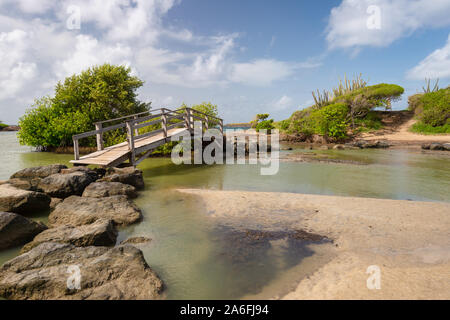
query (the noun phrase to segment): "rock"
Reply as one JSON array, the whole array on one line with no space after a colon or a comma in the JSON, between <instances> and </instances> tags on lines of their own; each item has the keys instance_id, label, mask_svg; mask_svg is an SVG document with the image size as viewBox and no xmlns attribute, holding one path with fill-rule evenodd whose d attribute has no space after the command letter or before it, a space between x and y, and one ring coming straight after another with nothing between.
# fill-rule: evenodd
<instances>
[{"instance_id":1,"label":"rock","mask_svg":"<svg viewBox=\"0 0 450 320\"><path fill-rule=\"evenodd\" d=\"M333 146L333 150L345 150L345 146L343 145L338 144L338 145Z\"/></svg>"},{"instance_id":2,"label":"rock","mask_svg":"<svg viewBox=\"0 0 450 320\"><path fill-rule=\"evenodd\" d=\"M110 182L118 182L134 186L138 190L144 189L144 181L142 171L135 169L132 167L127 168L108 168L105 175L99 182L103 181Z\"/></svg>"},{"instance_id":3,"label":"rock","mask_svg":"<svg viewBox=\"0 0 450 320\"><path fill-rule=\"evenodd\" d=\"M77 300L81 299L100 300L119 300L154 299L159 298L163 288L163 283L148 265L139 249L128 245L111 248L105 247L77 247L73 245L50 242L46 242L4 264L0 270L0 296L7 299L21 299L44 300L66 299Z\"/></svg>"},{"instance_id":4,"label":"rock","mask_svg":"<svg viewBox=\"0 0 450 320\"><path fill-rule=\"evenodd\" d=\"M446 143L442 145L444 150L449 151L450 151L450 143Z\"/></svg>"},{"instance_id":5,"label":"rock","mask_svg":"<svg viewBox=\"0 0 450 320\"><path fill-rule=\"evenodd\" d=\"M327 142L324 136L315 134L310 137L310 141L315 144L326 144Z\"/></svg>"},{"instance_id":6,"label":"rock","mask_svg":"<svg viewBox=\"0 0 450 320\"><path fill-rule=\"evenodd\" d=\"M44 224L33 221L22 216L14 213L6 212L0 212L0 250L1 250L21 245L33 239L33 237L47 229L47 228Z\"/></svg>"},{"instance_id":7,"label":"rock","mask_svg":"<svg viewBox=\"0 0 450 320\"><path fill-rule=\"evenodd\" d=\"M421 148L424 150L430 150L431 144L427 143L426 144L422 144Z\"/></svg>"},{"instance_id":8,"label":"rock","mask_svg":"<svg viewBox=\"0 0 450 320\"><path fill-rule=\"evenodd\" d=\"M355 147L357 147L361 149L366 149L373 148L371 149L380 148L389 148L390 146L387 142L383 141L371 141L359 140L353 143L354 148Z\"/></svg>"},{"instance_id":9,"label":"rock","mask_svg":"<svg viewBox=\"0 0 450 320\"><path fill-rule=\"evenodd\" d=\"M323 145L319 147L319 150L329 150L329 146L325 145Z\"/></svg>"},{"instance_id":10,"label":"rock","mask_svg":"<svg viewBox=\"0 0 450 320\"><path fill-rule=\"evenodd\" d=\"M33 190L35 186L33 185L31 181L23 179L14 178L9 180L8 179L7 183L19 189L26 190Z\"/></svg>"},{"instance_id":11,"label":"rock","mask_svg":"<svg viewBox=\"0 0 450 320\"><path fill-rule=\"evenodd\" d=\"M15 173L11 176L11 179L15 179L14 178L30 180L34 178L45 178L53 174L60 173L62 169L66 169L68 167L67 166L60 164L54 164L56 165L43 166L28 168L19 171Z\"/></svg>"},{"instance_id":12,"label":"rock","mask_svg":"<svg viewBox=\"0 0 450 320\"><path fill-rule=\"evenodd\" d=\"M33 191L30 191L19 189L9 184L0 185L0 211L4 211L17 213L22 214L30 213L35 211L39 211L48 210L50 202L51 201L49 196L45 194Z\"/></svg>"},{"instance_id":13,"label":"rock","mask_svg":"<svg viewBox=\"0 0 450 320\"><path fill-rule=\"evenodd\" d=\"M89 174L85 172L75 171L75 172L63 174L62 173L56 174L51 175L41 180L38 185L38 189L51 196L51 197L64 198L68 197L72 195L81 195L87 186L94 181L94 178Z\"/></svg>"},{"instance_id":14,"label":"rock","mask_svg":"<svg viewBox=\"0 0 450 320\"><path fill-rule=\"evenodd\" d=\"M122 246L124 244L141 244L150 242L151 240L150 238L144 237L140 236L142 237L132 237L125 240L121 242Z\"/></svg>"},{"instance_id":15,"label":"rock","mask_svg":"<svg viewBox=\"0 0 450 320\"><path fill-rule=\"evenodd\" d=\"M116 243L117 233L113 224L112 220L100 219L91 224L77 227L65 226L49 229L41 233L34 237L33 241L25 245L22 249L21 253L28 252L42 243L49 242L68 243L79 247L96 246L112 246Z\"/></svg>"},{"instance_id":16,"label":"rock","mask_svg":"<svg viewBox=\"0 0 450 320\"><path fill-rule=\"evenodd\" d=\"M8 126L1 129L0 130L1 131L7 132L18 131L20 130L20 127L13 125L9 126Z\"/></svg>"},{"instance_id":17,"label":"rock","mask_svg":"<svg viewBox=\"0 0 450 320\"><path fill-rule=\"evenodd\" d=\"M93 170L86 167L82 167L78 166L80 167L74 167L66 169L62 169L60 173L63 174L70 174L76 172L81 172L86 174L90 176L93 180L94 181L99 179L103 177L105 172L105 169L95 169Z\"/></svg>"},{"instance_id":18,"label":"rock","mask_svg":"<svg viewBox=\"0 0 450 320\"><path fill-rule=\"evenodd\" d=\"M438 151L443 150L445 150L443 145L439 143L432 143L430 146L430 150Z\"/></svg>"},{"instance_id":19,"label":"rock","mask_svg":"<svg viewBox=\"0 0 450 320\"><path fill-rule=\"evenodd\" d=\"M86 224L90 224L97 220L102 218L107 219L111 219L117 225L128 225L140 221L142 217L141 211L125 196L116 196L104 198L89 198L85 197L71 196L58 205L49 215L49 222L50 226L54 227L63 225L78 226Z\"/></svg>"},{"instance_id":20,"label":"rock","mask_svg":"<svg viewBox=\"0 0 450 320\"><path fill-rule=\"evenodd\" d=\"M118 182L108 182L95 182L90 184L84 191L82 196L85 197L100 198L118 195L125 195L129 198L136 198L137 196L136 188L130 185L125 184Z\"/></svg>"},{"instance_id":21,"label":"rock","mask_svg":"<svg viewBox=\"0 0 450 320\"><path fill-rule=\"evenodd\" d=\"M51 198L51 201L49 206L50 208L50 210L54 210L58 204L59 204L64 201L62 200L64 199L56 198Z\"/></svg>"}]
</instances>

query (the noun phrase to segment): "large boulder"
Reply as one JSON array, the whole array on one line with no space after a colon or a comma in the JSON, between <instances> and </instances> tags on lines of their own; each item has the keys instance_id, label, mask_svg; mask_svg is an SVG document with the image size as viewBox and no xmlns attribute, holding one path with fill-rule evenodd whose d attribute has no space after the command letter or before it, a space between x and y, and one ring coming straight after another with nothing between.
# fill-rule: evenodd
<instances>
[{"instance_id":1,"label":"large boulder","mask_svg":"<svg viewBox=\"0 0 450 320\"><path fill-rule=\"evenodd\" d=\"M49 210L50 198L47 194L19 189L9 184L4 184L0 186L0 211L14 212L16 213L25 214L37 211Z\"/></svg>"},{"instance_id":2,"label":"large boulder","mask_svg":"<svg viewBox=\"0 0 450 320\"><path fill-rule=\"evenodd\" d=\"M38 189L43 192L53 197L60 198L66 198L72 195L81 195L86 187L95 180L92 175L88 173L80 171L74 171L74 172L63 174L64 173L54 174L49 176L41 180L38 185Z\"/></svg>"},{"instance_id":3,"label":"large boulder","mask_svg":"<svg viewBox=\"0 0 450 320\"><path fill-rule=\"evenodd\" d=\"M107 170L99 168L91 169L87 167L77 166L79 167L75 167L64 169L62 169L60 173L63 174L70 174L76 172L80 172L88 174L94 180L96 180L104 176L104 175L106 171Z\"/></svg>"},{"instance_id":4,"label":"large boulder","mask_svg":"<svg viewBox=\"0 0 450 320\"><path fill-rule=\"evenodd\" d=\"M117 225L129 225L139 221L143 218L140 209L124 196L117 196L102 198L89 198L85 197L71 196L58 205L56 207L49 215L49 225L53 227L64 225L77 226L86 224L90 224L99 219L111 219Z\"/></svg>"},{"instance_id":5,"label":"large boulder","mask_svg":"<svg viewBox=\"0 0 450 320\"><path fill-rule=\"evenodd\" d=\"M449 151L450 151L450 143L445 143L442 145L444 150Z\"/></svg>"},{"instance_id":6,"label":"large boulder","mask_svg":"<svg viewBox=\"0 0 450 320\"><path fill-rule=\"evenodd\" d=\"M125 184L118 182L109 182L103 181L105 182L95 182L90 184L84 191L82 196L85 197L100 198L113 196L120 195L124 195L130 198L136 198L137 196L136 188L130 185Z\"/></svg>"},{"instance_id":7,"label":"large boulder","mask_svg":"<svg viewBox=\"0 0 450 320\"><path fill-rule=\"evenodd\" d=\"M23 247L21 252L24 253L29 251L42 243L49 242L67 243L82 247L93 246L111 246L115 245L117 237L117 232L113 224L112 220L100 219L91 224L77 227L65 226L49 229L37 235L32 242L28 243Z\"/></svg>"},{"instance_id":8,"label":"large boulder","mask_svg":"<svg viewBox=\"0 0 450 320\"><path fill-rule=\"evenodd\" d=\"M8 299L31 299L35 300L62 299L122 300L149 299L159 298L163 288L163 283L148 265L139 249L128 245L111 248L105 247L77 247L73 245L50 242L46 242L4 264L0 270L0 297Z\"/></svg>"},{"instance_id":9,"label":"large boulder","mask_svg":"<svg viewBox=\"0 0 450 320\"><path fill-rule=\"evenodd\" d=\"M6 212L0 212L0 250L1 250L21 245L31 240L38 234L48 228L45 225L26 218L20 215L14 213Z\"/></svg>"},{"instance_id":10,"label":"large boulder","mask_svg":"<svg viewBox=\"0 0 450 320\"><path fill-rule=\"evenodd\" d=\"M105 175L102 179L98 180L99 182L103 181L110 182L118 182L134 186L138 190L144 189L144 182L142 170L138 170L133 167L128 167L126 168L108 168Z\"/></svg>"},{"instance_id":11,"label":"large boulder","mask_svg":"<svg viewBox=\"0 0 450 320\"><path fill-rule=\"evenodd\" d=\"M30 180L36 178L45 178L51 175L58 173L60 173L62 169L67 169L67 166L60 164L55 164L53 165L43 166L28 168L26 168L15 173L11 176L11 179L17 178L18 179L23 179Z\"/></svg>"},{"instance_id":12,"label":"large boulder","mask_svg":"<svg viewBox=\"0 0 450 320\"><path fill-rule=\"evenodd\" d=\"M9 180L5 183L7 183L19 189L25 190L36 191L36 188L38 181L33 181L22 179L14 178Z\"/></svg>"}]
</instances>

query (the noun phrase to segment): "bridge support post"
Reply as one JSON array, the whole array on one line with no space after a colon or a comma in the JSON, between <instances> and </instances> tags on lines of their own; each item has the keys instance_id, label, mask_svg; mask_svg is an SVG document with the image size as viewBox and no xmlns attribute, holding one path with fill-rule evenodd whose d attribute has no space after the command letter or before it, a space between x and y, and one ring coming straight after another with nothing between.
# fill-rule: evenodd
<instances>
[{"instance_id":1,"label":"bridge support post","mask_svg":"<svg viewBox=\"0 0 450 320\"><path fill-rule=\"evenodd\" d=\"M127 132L127 136L128 146L130 153L130 163L134 166L135 166L136 160L135 150L134 139L134 126L133 121L127 121L126 124Z\"/></svg>"},{"instance_id":2,"label":"bridge support post","mask_svg":"<svg viewBox=\"0 0 450 320\"><path fill-rule=\"evenodd\" d=\"M205 115L205 130L206 132L209 128L209 117Z\"/></svg>"},{"instance_id":3,"label":"bridge support post","mask_svg":"<svg viewBox=\"0 0 450 320\"><path fill-rule=\"evenodd\" d=\"M79 143L77 139L73 139L74 149L74 154L75 160L79 160L80 159L79 152Z\"/></svg>"},{"instance_id":4,"label":"bridge support post","mask_svg":"<svg viewBox=\"0 0 450 320\"><path fill-rule=\"evenodd\" d=\"M139 130L138 129L134 129L134 134L135 136L139 136ZM138 117L136 114L134 117L134 120L138 119Z\"/></svg>"},{"instance_id":5,"label":"bridge support post","mask_svg":"<svg viewBox=\"0 0 450 320\"><path fill-rule=\"evenodd\" d=\"M102 123L96 123L95 126L97 132L96 136L97 146L97 150L100 151L104 149L103 140L103 132Z\"/></svg>"},{"instance_id":6,"label":"bridge support post","mask_svg":"<svg viewBox=\"0 0 450 320\"><path fill-rule=\"evenodd\" d=\"M223 121L221 118L219 121L219 129L222 135L223 135Z\"/></svg>"},{"instance_id":7,"label":"bridge support post","mask_svg":"<svg viewBox=\"0 0 450 320\"><path fill-rule=\"evenodd\" d=\"M167 116L165 112L165 109L162 109L162 126L164 137L166 140L167 138L168 133L167 130Z\"/></svg>"},{"instance_id":8,"label":"bridge support post","mask_svg":"<svg viewBox=\"0 0 450 320\"><path fill-rule=\"evenodd\" d=\"M191 121L190 108L186 108L185 111L185 127L190 131L188 132L192 133L191 128Z\"/></svg>"}]
</instances>

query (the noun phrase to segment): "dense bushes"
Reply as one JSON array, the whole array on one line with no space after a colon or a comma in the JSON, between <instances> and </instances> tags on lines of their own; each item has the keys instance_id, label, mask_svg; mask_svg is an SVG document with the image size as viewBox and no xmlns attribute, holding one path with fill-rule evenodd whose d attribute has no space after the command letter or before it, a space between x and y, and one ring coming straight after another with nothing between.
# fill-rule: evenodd
<instances>
[{"instance_id":1,"label":"dense bushes","mask_svg":"<svg viewBox=\"0 0 450 320\"><path fill-rule=\"evenodd\" d=\"M323 135L331 140L337 141L346 139L351 128L354 132L361 131L365 131L382 128L381 121L374 114L373 109L381 107L390 110L391 102L397 99L403 94L404 90L402 87L392 84L380 84L372 86L359 85L351 86L345 90L334 90L335 94L342 93L344 94L327 99L320 99L321 104L312 106L303 110L297 111L287 120L277 123L277 127L284 132L292 134L301 134L305 136L310 136L314 134L318 134Z\"/></svg>"},{"instance_id":2,"label":"dense bushes","mask_svg":"<svg viewBox=\"0 0 450 320\"><path fill-rule=\"evenodd\" d=\"M21 129L18 134L21 144L29 145L46 149L53 147L64 147L72 144L73 135L94 129L94 123L104 120L116 118L131 114L147 111L151 105L137 101L136 90L143 85L142 81L131 75L131 69L123 66L114 66L106 64L91 68L79 74L66 78L64 82L56 85L54 97L46 97L36 100L32 107L20 120L19 125ZM111 145L124 138L124 132L114 131L106 133L104 137L106 145ZM80 140L82 145L94 145L94 138Z\"/></svg>"},{"instance_id":3,"label":"dense bushes","mask_svg":"<svg viewBox=\"0 0 450 320\"><path fill-rule=\"evenodd\" d=\"M418 122L412 128L413 131L423 133L450 133L450 86L448 88L422 94L419 94L409 97L409 110L414 111Z\"/></svg>"}]
</instances>

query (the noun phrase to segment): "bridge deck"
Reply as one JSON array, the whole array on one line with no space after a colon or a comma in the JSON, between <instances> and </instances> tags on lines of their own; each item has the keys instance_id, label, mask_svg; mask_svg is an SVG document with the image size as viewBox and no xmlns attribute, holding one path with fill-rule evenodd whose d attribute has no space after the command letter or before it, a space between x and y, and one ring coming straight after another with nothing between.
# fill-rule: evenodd
<instances>
[{"instance_id":1,"label":"bridge deck","mask_svg":"<svg viewBox=\"0 0 450 320\"><path fill-rule=\"evenodd\" d=\"M127 141L122 143L108 147L103 150L92 153L82 157L78 160L71 160L70 162L76 165L92 165L111 166L115 166L129 159L130 153L129 147ZM164 138L163 132L153 136L141 138L134 141L136 152L143 152L154 149L170 141L170 138L179 135L181 135L189 130L186 128L175 128L167 131L167 138Z\"/></svg>"}]
</instances>

